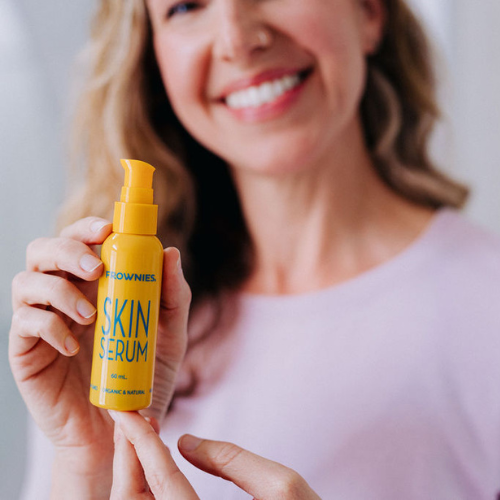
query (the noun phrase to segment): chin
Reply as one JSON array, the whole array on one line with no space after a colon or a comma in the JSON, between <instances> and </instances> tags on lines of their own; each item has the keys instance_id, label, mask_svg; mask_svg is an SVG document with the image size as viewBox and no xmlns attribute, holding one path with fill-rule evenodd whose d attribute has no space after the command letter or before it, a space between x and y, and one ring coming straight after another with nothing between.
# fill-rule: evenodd
<instances>
[{"instance_id":1,"label":"chin","mask_svg":"<svg viewBox=\"0 0 500 500\"><path fill-rule=\"evenodd\" d=\"M245 157L235 158L228 163L233 166L233 170L262 175L267 175L271 176L276 175L296 174L310 170L312 165L317 162L321 148L317 144L313 147L291 147L292 141L288 141L280 147L274 147L266 152L261 150L258 155L251 151L248 151Z\"/></svg>"},{"instance_id":2,"label":"chin","mask_svg":"<svg viewBox=\"0 0 500 500\"><path fill-rule=\"evenodd\" d=\"M283 176L299 174L307 171L311 166L303 163L299 164L280 161L281 162L271 162L247 163L243 165L233 166L232 169L236 172L248 175L254 175L264 177L283 177Z\"/></svg>"}]
</instances>

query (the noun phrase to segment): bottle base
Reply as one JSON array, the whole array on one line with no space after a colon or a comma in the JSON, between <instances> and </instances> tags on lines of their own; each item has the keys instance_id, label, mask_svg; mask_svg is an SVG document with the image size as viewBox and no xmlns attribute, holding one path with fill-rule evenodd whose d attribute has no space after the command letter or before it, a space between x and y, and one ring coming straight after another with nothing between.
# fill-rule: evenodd
<instances>
[{"instance_id":1,"label":"bottle base","mask_svg":"<svg viewBox=\"0 0 500 500\"><path fill-rule=\"evenodd\" d=\"M109 410L120 411L137 411L142 410L147 408L151 405L151 401L137 402L130 402L130 404L124 404L124 402L117 403L108 401L104 402L100 402L90 397L89 399L92 404L97 407Z\"/></svg>"}]
</instances>

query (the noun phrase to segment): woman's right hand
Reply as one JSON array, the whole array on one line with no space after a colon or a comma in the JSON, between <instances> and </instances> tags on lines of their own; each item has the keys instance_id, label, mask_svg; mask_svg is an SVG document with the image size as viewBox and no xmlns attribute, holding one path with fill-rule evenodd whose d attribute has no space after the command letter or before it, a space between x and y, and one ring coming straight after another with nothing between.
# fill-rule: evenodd
<instances>
[{"instance_id":1,"label":"woman's right hand","mask_svg":"<svg viewBox=\"0 0 500 500\"><path fill-rule=\"evenodd\" d=\"M57 460L67 469L74 467L75 472L82 476L94 476L98 473L109 475L110 481L113 452L113 435L112 422L107 412L92 405L89 400L90 376L92 359L97 281L103 270L102 263L93 248L101 244L112 231L111 222L90 216L64 229L59 238L42 238L30 243L27 252L27 270L17 275L13 283L13 306L14 312L10 334L9 358L12 371L22 396L37 424L55 446ZM162 409L167 403L164 395L171 396L176 371L184 356L190 296L189 288L179 269L180 256L176 249L170 248L164 251L164 267L155 377L155 392L160 396Z\"/></svg>"},{"instance_id":2,"label":"woman's right hand","mask_svg":"<svg viewBox=\"0 0 500 500\"><path fill-rule=\"evenodd\" d=\"M111 423L106 414L89 403L89 387L93 342L93 325L96 315L97 280L102 273L103 264L91 246L101 244L112 231L111 223L103 219L89 217L78 221L62 231L59 238L39 238L27 246L26 270L15 277L12 286L13 314L9 346L9 360L14 377L23 398L37 424L58 450L75 449L84 450L97 444L104 449L111 446L109 438L103 439L110 433Z\"/></svg>"}]
</instances>

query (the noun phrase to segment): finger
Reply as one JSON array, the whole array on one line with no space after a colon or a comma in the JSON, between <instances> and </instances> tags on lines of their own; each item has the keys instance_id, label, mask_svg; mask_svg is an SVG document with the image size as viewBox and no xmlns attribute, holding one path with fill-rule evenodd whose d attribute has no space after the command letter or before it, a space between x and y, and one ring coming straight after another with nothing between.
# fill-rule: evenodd
<instances>
[{"instance_id":1,"label":"finger","mask_svg":"<svg viewBox=\"0 0 500 500\"><path fill-rule=\"evenodd\" d=\"M188 435L183 435L179 441L179 449L183 456L194 465L204 471L216 476L229 480L254 497L263 500L269 500L279 498L310 500L318 500L319 498L311 489L303 478L293 470L278 463L261 457L239 447L232 443L204 440Z\"/></svg>"},{"instance_id":2,"label":"finger","mask_svg":"<svg viewBox=\"0 0 500 500\"><path fill-rule=\"evenodd\" d=\"M164 250L164 259L163 268L164 270L162 284L162 300L161 305L172 316L181 316L184 320L188 315L191 299L191 291L184 277L182 269L181 256L179 250L173 247L170 247Z\"/></svg>"},{"instance_id":3,"label":"finger","mask_svg":"<svg viewBox=\"0 0 500 500\"><path fill-rule=\"evenodd\" d=\"M123 433L120 427L119 423L115 423L114 434L113 482L110 500L129 499L135 498L135 495L140 495L147 492L148 488L143 469L133 446Z\"/></svg>"},{"instance_id":4,"label":"finger","mask_svg":"<svg viewBox=\"0 0 500 500\"><path fill-rule=\"evenodd\" d=\"M13 307L14 311L18 308L27 305L40 305L51 306L60 311L78 323L84 325L91 324L95 318L96 308L90 303L82 292L74 285L62 277L33 272L23 272L16 275L13 281Z\"/></svg>"},{"instance_id":5,"label":"finger","mask_svg":"<svg viewBox=\"0 0 500 500\"><path fill-rule=\"evenodd\" d=\"M53 312L31 307L25 306L15 310L12 319L12 324L10 332L9 352L12 357L24 355L29 351L42 339L48 344L65 356L71 356L76 354L79 349L79 344L65 323L58 315ZM30 371L37 371L36 366L32 366L36 361L28 360Z\"/></svg>"},{"instance_id":6,"label":"finger","mask_svg":"<svg viewBox=\"0 0 500 500\"><path fill-rule=\"evenodd\" d=\"M143 469L150 488L156 500L175 498L181 500L198 500L198 497L190 484L174 462L169 451L151 425L137 412L112 412L112 416L119 423L121 430L134 447Z\"/></svg>"},{"instance_id":7,"label":"finger","mask_svg":"<svg viewBox=\"0 0 500 500\"><path fill-rule=\"evenodd\" d=\"M81 219L63 229L59 235L63 238L67 238L76 240L89 245L100 245L112 231L112 223L106 219L95 217L87 217L82 219Z\"/></svg>"},{"instance_id":8,"label":"finger","mask_svg":"<svg viewBox=\"0 0 500 500\"><path fill-rule=\"evenodd\" d=\"M160 433L160 427L157 419L153 417L145 416L144 415L144 419L153 427L154 431L158 434Z\"/></svg>"},{"instance_id":9,"label":"finger","mask_svg":"<svg viewBox=\"0 0 500 500\"><path fill-rule=\"evenodd\" d=\"M191 291L183 275L181 261L180 252L175 248L171 247L164 250L164 258L160 312L159 321L163 331L167 331L167 335L159 336L157 348L160 358L163 351L163 342L168 344L166 350L173 355L173 359L176 363L181 360L185 351L187 344L187 328L191 298Z\"/></svg>"},{"instance_id":10,"label":"finger","mask_svg":"<svg viewBox=\"0 0 500 500\"><path fill-rule=\"evenodd\" d=\"M175 378L186 351L188 341L187 330L191 293L190 289L183 275L180 260L180 252L175 248L171 247L164 250L164 257L161 302L159 318L155 367L155 386L153 402L150 407L140 413L152 416L163 417L171 400L175 385Z\"/></svg>"},{"instance_id":11,"label":"finger","mask_svg":"<svg viewBox=\"0 0 500 500\"><path fill-rule=\"evenodd\" d=\"M84 279L96 279L102 272L102 264L96 255L87 245L100 245L112 231L112 224L107 220L95 217L88 217L78 221L62 230L60 238L39 238L28 245L27 254L27 269L34 271L49 271L64 270Z\"/></svg>"},{"instance_id":12,"label":"finger","mask_svg":"<svg viewBox=\"0 0 500 500\"><path fill-rule=\"evenodd\" d=\"M26 257L26 266L28 271L50 272L51 271L65 271L85 280L96 280L102 273L102 263L98 256L83 242L68 238L39 238L28 245Z\"/></svg>"}]
</instances>

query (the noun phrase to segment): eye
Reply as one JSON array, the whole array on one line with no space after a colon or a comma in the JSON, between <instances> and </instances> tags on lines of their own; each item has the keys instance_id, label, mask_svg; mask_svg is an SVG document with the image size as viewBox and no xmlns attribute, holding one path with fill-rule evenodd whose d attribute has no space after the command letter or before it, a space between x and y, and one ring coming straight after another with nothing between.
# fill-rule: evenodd
<instances>
[{"instance_id":1,"label":"eye","mask_svg":"<svg viewBox=\"0 0 500 500\"><path fill-rule=\"evenodd\" d=\"M198 3L193 1L182 1L184 2L179 2L173 6L168 9L166 17L169 19L176 15L181 14L185 14L189 12L194 10L199 7Z\"/></svg>"}]
</instances>

